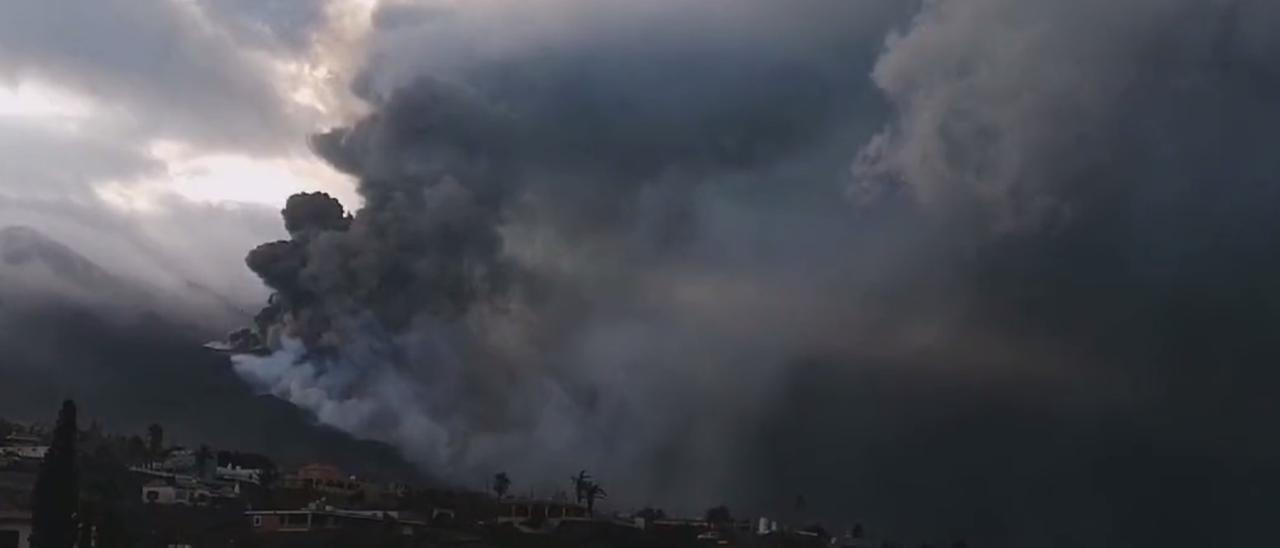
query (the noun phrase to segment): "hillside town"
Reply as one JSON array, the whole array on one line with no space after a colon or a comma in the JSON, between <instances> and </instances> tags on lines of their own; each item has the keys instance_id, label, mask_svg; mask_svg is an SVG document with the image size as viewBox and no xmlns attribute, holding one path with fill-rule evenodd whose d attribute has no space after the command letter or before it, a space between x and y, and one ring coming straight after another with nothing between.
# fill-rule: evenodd
<instances>
[{"instance_id":1,"label":"hillside town","mask_svg":"<svg viewBox=\"0 0 1280 548\"><path fill-rule=\"evenodd\" d=\"M37 548L60 545L46 537L61 536L76 547L208 548L235 547L433 547L454 546L495 547L628 547L735 546L769 548L830 546L892 548L904 546L889 540L870 538L858 523L836 534L816 523L786 524L766 516L741 518L722 505L697 516L674 517L660 509L606 510L598 506L608 493L585 469L568 478L564 490L545 497L515 495L512 477L496 471L488 492L416 484L409 480L380 481L349 474L337 466L318 462L287 468L260 454L168 443L162 425L154 424L141 434L107 434L95 423L79 428L74 403L65 402L56 427L0 420L0 548ZM49 504L51 485L75 495L61 509ZM40 533L49 523L60 524L63 530ZM42 518L40 513L63 514L61 521ZM962 540L950 546L964 548Z\"/></svg>"}]
</instances>

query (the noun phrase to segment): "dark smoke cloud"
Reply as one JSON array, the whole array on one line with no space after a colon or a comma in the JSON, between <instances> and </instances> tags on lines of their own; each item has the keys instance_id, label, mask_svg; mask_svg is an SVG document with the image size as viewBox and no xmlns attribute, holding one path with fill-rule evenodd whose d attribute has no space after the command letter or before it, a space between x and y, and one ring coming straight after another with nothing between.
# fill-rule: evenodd
<instances>
[{"instance_id":1,"label":"dark smoke cloud","mask_svg":"<svg viewBox=\"0 0 1280 548\"><path fill-rule=\"evenodd\" d=\"M1270 338L1277 224L1269 211L1276 195L1277 158L1268 151L1280 112L1265 99L1276 91L1278 43L1263 30L1280 12L1263 2L974 2L940 2L921 13L908 31L891 41L872 76L894 103L899 116L864 149L858 163L858 191L909 193L957 233L978 235L961 288L990 319L1020 337L1045 337L1088 357L1070 362L1071 374L1113 394L1113 406L1076 408L1054 404L1063 396L1042 395L1041 404L1000 417L974 407L959 416L968 426L920 449L950 452L948 474L933 479L986 494L972 503L959 496L938 506L982 509L989 532L1010 545L1084 545L1097 538L1124 545L1246 544L1262 537L1259 509L1267 498L1255 486L1276 484L1276 445L1260 434L1277 412L1258 389L1276 384ZM997 449L1020 457L998 478L1054 493L1044 496L947 477L997 474L980 463ZM964 448L968 436L993 449ZM1032 503L1015 512L1010 501Z\"/></svg>"},{"instance_id":2,"label":"dark smoke cloud","mask_svg":"<svg viewBox=\"0 0 1280 548\"><path fill-rule=\"evenodd\" d=\"M278 293L262 318L273 356L236 358L240 375L354 435L392 442L432 471L467 482L503 468L541 488L583 465L614 488L619 504L661 503L690 512L723 501L750 511L784 512L804 493L815 515L837 523L859 519L901 538L962 537L990 546L1152 546L1256 543L1262 536L1280 448L1264 431L1280 413L1273 401L1274 245L1274 143L1277 41L1265 30L1280 14L1265 2L1073 2L976 0L927 3L911 21L904 6L802 2L784 14L767 2L667 3L618 11L569 2L538 4L558 11L480 2L464 9L386 8L379 14L368 67L354 87L373 107L368 118L313 138L319 154L358 178L365 204L351 216L324 196L299 197L284 208L292 239L254 250L248 262Z\"/></svg>"},{"instance_id":3,"label":"dark smoke cloud","mask_svg":"<svg viewBox=\"0 0 1280 548\"><path fill-rule=\"evenodd\" d=\"M805 308L794 299L820 300L800 274L849 259L845 254L792 270L785 290L770 280L782 263L767 268L803 234L849 224L839 203L850 150L875 126L856 117L856 102L874 103L853 64L869 65L876 34L846 36L848 25L807 25L800 14L815 14L816 3L781 21L754 5L734 8L719 37L675 26L664 40L637 42L639 29L601 11L589 16L602 22L575 37L535 28L529 50L477 53L484 61L464 67L420 68L419 76L384 90L401 60L382 57L357 81L357 90L377 108L367 119L313 138L315 149L337 167L358 177L364 204L345 228L293 231L293 239L257 248L248 261L278 292L263 337L282 348L301 340L306 361L296 365L240 363L245 374L358 434L397 441L422 462L466 474L503 464L534 445L549 452L527 463L527 478L557 478L543 465L578 461L622 471L633 465L650 466L670 427L701 407L699 386L720 383L696 361L711 358L715 369L735 367L728 351L734 338L759 327L789 331L754 348L731 351L756 361L752 390L764 390L777 360L803 329L776 325L782 318L738 322L704 306L722 290L725 310L745 314L765 305L791 315ZM402 17L384 38L394 44L410 33L457 32L438 21L474 15L463 11L409 20L428 27L412 30ZM885 19L892 10L843 8L832 14L861 29L860 17ZM286 205L285 221L310 216L306 203L330 203L314 195ZM646 396L687 391L666 410L644 410ZM772 195L780 184L798 188L793 204L778 209ZM691 430L677 437L722 446L720 433ZM642 27L659 32L678 15L656 11ZM711 404L736 397L737 388L725 386ZM773 41L758 42L764 29L784 31ZM711 24L717 15L690 7L691 12ZM745 278L735 280L731 262L742 264ZM739 230L759 230L758 236L739 240ZM714 324L704 335L697 332L701 321ZM434 39L411 46L427 52ZM675 482L654 491L686 489ZM424 66L446 61L428 54ZM808 294L782 297L791 288ZM698 428L716 430L719 419Z\"/></svg>"}]
</instances>

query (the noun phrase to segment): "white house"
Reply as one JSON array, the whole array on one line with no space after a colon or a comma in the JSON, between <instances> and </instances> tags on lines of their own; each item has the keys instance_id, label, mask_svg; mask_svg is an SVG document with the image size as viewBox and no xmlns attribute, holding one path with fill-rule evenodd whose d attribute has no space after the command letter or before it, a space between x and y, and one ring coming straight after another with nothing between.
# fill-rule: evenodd
<instances>
[{"instance_id":1,"label":"white house","mask_svg":"<svg viewBox=\"0 0 1280 548\"><path fill-rule=\"evenodd\" d=\"M148 483L142 487L142 502L149 504L172 505L203 505L208 503L212 495L208 490L191 485L174 484L161 480L157 480Z\"/></svg>"},{"instance_id":2,"label":"white house","mask_svg":"<svg viewBox=\"0 0 1280 548\"><path fill-rule=\"evenodd\" d=\"M13 458L37 460L43 459L49 448L48 446L26 445L22 446L16 446L0 447L0 456L5 456Z\"/></svg>"},{"instance_id":3,"label":"white house","mask_svg":"<svg viewBox=\"0 0 1280 548\"><path fill-rule=\"evenodd\" d=\"M25 511L13 510L0 510L0 548L27 548L31 531L31 514Z\"/></svg>"},{"instance_id":4,"label":"white house","mask_svg":"<svg viewBox=\"0 0 1280 548\"><path fill-rule=\"evenodd\" d=\"M196 467L197 459L196 452L189 449L179 448L171 451L160 464L161 469L169 471L183 471L190 470Z\"/></svg>"},{"instance_id":5,"label":"white house","mask_svg":"<svg viewBox=\"0 0 1280 548\"><path fill-rule=\"evenodd\" d=\"M237 466L225 467L220 466L216 468L216 477L220 479L245 483L259 484L262 474L262 470L256 469L242 468Z\"/></svg>"}]
</instances>

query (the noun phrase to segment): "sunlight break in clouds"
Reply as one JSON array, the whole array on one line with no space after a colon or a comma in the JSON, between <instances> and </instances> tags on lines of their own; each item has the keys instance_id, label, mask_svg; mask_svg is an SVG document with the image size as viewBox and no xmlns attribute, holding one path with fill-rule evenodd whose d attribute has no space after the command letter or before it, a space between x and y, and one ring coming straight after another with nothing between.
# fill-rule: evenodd
<instances>
[{"instance_id":1,"label":"sunlight break in clouds","mask_svg":"<svg viewBox=\"0 0 1280 548\"><path fill-rule=\"evenodd\" d=\"M274 206L280 204L292 193L317 187L327 189L354 200L349 180L325 164L304 153L290 156L259 158L239 153L203 152L178 142L155 141L148 148L149 156L164 165L164 171L154 177L131 181L109 181L97 186L97 195L118 208L135 211L146 211L154 208L163 194L173 193L189 200L217 203L226 201L253 203Z\"/></svg>"},{"instance_id":2,"label":"sunlight break in clouds","mask_svg":"<svg viewBox=\"0 0 1280 548\"><path fill-rule=\"evenodd\" d=\"M0 86L0 118L8 118L31 119L74 127L75 122L90 115L93 110L92 101L87 98L46 83L28 80L19 82L11 87Z\"/></svg>"}]
</instances>

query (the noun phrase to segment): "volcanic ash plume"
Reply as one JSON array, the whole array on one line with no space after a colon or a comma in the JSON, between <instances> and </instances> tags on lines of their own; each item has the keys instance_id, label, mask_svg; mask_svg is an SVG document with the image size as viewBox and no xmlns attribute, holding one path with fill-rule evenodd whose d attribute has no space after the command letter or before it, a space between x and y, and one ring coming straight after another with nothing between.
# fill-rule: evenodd
<instances>
[{"instance_id":1,"label":"volcanic ash plume","mask_svg":"<svg viewBox=\"0 0 1280 548\"><path fill-rule=\"evenodd\" d=\"M1057 380L1056 363L1005 339L1000 327L981 324L985 310L970 310L960 240L891 196L874 208L857 209L847 200L850 164L857 150L887 124L888 113L867 79L890 23L910 14L900 3L802 2L669 2L657 8L549 0L575 9L547 10L483 1L436 11L389 3L376 17L367 67L352 85L372 113L350 125L312 137L313 150L356 179L364 204L354 213L323 193L291 197L282 213L290 239L261 245L246 262L275 293L253 329L236 335L237 371L257 386L314 412L320 420L358 436L392 442L429 470L454 479L503 469L534 482L585 467L637 502L682 498L694 507L714 504L756 466L762 425L786 409L798 363L838 364L829 386L843 386L857 372L895 362L906 376L940 361L967 363L962 378Z\"/></svg>"},{"instance_id":2,"label":"volcanic ash plume","mask_svg":"<svg viewBox=\"0 0 1280 548\"><path fill-rule=\"evenodd\" d=\"M296 195L282 212L290 238L254 249L247 263L276 293L254 327L236 336L240 375L356 436L392 442L431 472L468 482L503 469L534 487L587 467L624 504L682 500L689 512L732 500L774 510L802 490L811 504L847 519L856 510L911 529L922 518L937 532L972 531L997 546L1042 546L1169 537L1167 524L1217 520L1197 527L1203 545L1265 507L1252 480L1278 451L1261 431L1274 422L1275 346L1276 215L1275 95L1278 10L1266 2L962 0L924 3L912 19L909 3L808 1L512 2L479 0L428 9L408 3L385 3L375 16L366 69L352 84L372 114L312 139L317 153L358 180L364 205L352 214L324 194ZM1235 480L1192 482L1197 496L1154 507L1151 495L1211 468Z\"/></svg>"},{"instance_id":3,"label":"volcanic ash plume","mask_svg":"<svg viewBox=\"0 0 1280 548\"><path fill-rule=\"evenodd\" d=\"M486 317L510 317L509 308L522 306L508 290L508 280L523 274L503 255L498 226L504 198L498 187L500 163L481 158L481 147L496 140L471 126L478 119L461 98L424 87L422 93L399 96L387 111L356 126L315 137L315 147L337 165L360 177L367 206L355 215L347 214L336 200L322 193L294 195L281 213L291 239L263 244L249 253L245 263L277 292L256 319L258 334L275 355L241 359L236 367L246 376L270 387L272 391L315 411L321 420L364 435L401 443L417 438L437 467L469 441L466 437L478 423L501 429L511 401L494 395L520 378ZM384 124L391 115L410 119L429 135L414 152L423 160L414 162L374 156L399 127Z\"/></svg>"},{"instance_id":4,"label":"volcanic ash plume","mask_svg":"<svg viewBox=\"0 0 1280 548\"><path fill-rule=\"evenodd\" d=\"M532 480L564 477L549 465L623 471L653 491L696 488L678 477L660 486L646 470L678 464L703 477L735 426L737 412L748 412L809 331L785 319L824 290L803 274L846 260L835 255L788 266L795 241L829 241L838 217L850 150L859 138L846 97L865 85L845 64L853 60L869 66L874 36L849 36L848 27L824 23L811 12L789 21L754 3L736 19L689 3L689 12L646 12L641 28L666 29L667 39L638 46L638 28L605 10L571 34L545 20L526 28L528 49L485 43L463 51L446 46L492 33L455 34L483 20L461 7L454 18L397 18L377 29L369 66L354 86L373 111L357 123L312 137L314 151L358 180L364 207L352 213L324 193L293 195L281 213L291 238L258 246L245 262L275 293L252 329L235 334L236 370L255 385L314 412L321 421L362 436L394 443L430 471L455 478L500 466ZM727 31L712 35L673 23L694 15ZM767 194L780 184L793 187L794 203L778 204ZM851 19L855 9L828 13Z\"/></svg>"}]
</instances>

